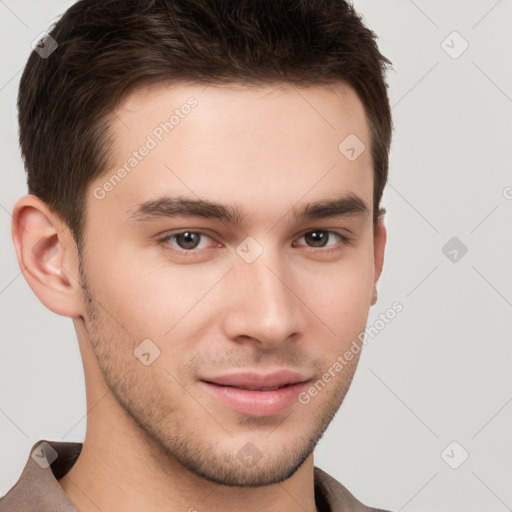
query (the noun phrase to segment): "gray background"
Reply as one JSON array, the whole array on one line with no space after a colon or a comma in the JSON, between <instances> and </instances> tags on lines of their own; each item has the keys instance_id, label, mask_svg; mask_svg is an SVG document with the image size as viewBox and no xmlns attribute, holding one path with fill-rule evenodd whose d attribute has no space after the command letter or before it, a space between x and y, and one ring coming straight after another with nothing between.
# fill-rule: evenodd
<instances>
[{"instance_id":1,"label":"gray background","mask_svg":"<svg viewBox=\"0 0 512 512\"><path fill-rule=\"evenodd\" d=\"M387 210L388 243L383 274L379 286L379 301L370 311L369 326L397 300L405 308L365 347L358 372L346 401L317 448L315 462L344 484L363 502L396 511L512 511L512 393L511 378L512 238L510 234L512 206L511 140L512 110L512 0L455 1L361 0L354 4L380 37L380 49L394 64L388 76L395 127L389 182L383 203ZM79 350L71 320L51 313L42 306L20 274L10 236L10 212L17 197L26 193L25 177L18 147L15 101L20 75L30 51L30 42L73 2L0 0L1 67L0 94L2 117L1 130L0 217L1 240L0 283L1 326L0 351L0 496L15 483L28 457L31 445L40 439L82 441L85 433L85 391ZM454 262L441 249L454 236L469 249ZM447 464L459 464L466 450L470 457L455 470ZM455 31L470 45L467 50L455 59L465 44ZM455 440L458 445L443 452Z\"/></svg>"}]
</instances>

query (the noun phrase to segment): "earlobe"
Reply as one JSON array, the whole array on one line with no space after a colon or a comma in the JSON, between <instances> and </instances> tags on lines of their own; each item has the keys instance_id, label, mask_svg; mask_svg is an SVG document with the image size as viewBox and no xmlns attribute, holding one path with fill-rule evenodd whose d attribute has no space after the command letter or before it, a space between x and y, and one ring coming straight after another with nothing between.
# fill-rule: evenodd
<instances>
[{"instance_id":1,"label":"earlobe","mask_svg":"<svg viewBox=\"0 0 512 512\"><path fill-rule=\"evenodd\" d=\"M374 285L372 293L371 305L374 305L377 301L378 295L376 286L382 272L384 260L384 256L387 237L387 232L384 223L383 216L379 217L377 225L375 226L374 239Z\"/></svg>"},{"instance_id":2,"label":"earlobe","mask_svg":"<svg viewBox=\"0 0 512 512\"><path fill-rule=\"evenodd\" d=\"M81 316L81 289L78 278L77 251L73 240L63 222L36 196L29 194L19 199L13 208L12 221L12 237L16 252L18 263L27 282L42 303L50 310L60 315L71 317Z\"/></svg>"},{"instance_id":3,"label":"earlobe","mask_svg":"<svg viewBox=\"0 0 512 512\"><path fill-rule=\"evenodd\" d=\"M375 284L374 283L373 293L372 291L372 296L371 305L375 305L377 301L378 297L378 292Z\"/></svg>"}]
</instances>

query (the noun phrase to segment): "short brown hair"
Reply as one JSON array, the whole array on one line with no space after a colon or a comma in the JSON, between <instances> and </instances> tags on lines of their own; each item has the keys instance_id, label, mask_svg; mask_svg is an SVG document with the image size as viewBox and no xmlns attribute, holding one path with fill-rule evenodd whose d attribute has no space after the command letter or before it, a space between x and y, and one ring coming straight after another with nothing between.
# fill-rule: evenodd
<instances>
[{"instance_id":1,"label":"short brown hair","mask_svg":"<svg viewBox=\"0 0 512 512\"><path fill-rule=\"evenodd\" d=\"M109 169L109 124L113 111L125 94L137 85L182 80L211 84L238 83L256 84L287 83L302 86L344 82L354 89L364 105L372 136L371 147L374 170L374 224L383 210L380 204L388 173L388 157L392 133L392 121L385 77L386 67L392 63L379 52L374 32L368 29L352 5L343 0L79 0L67 10L48 33L59 45L46 59L32 51L21 78L18 99L20 145L27 172L29 193L35 194L63 219L70 229L80 251L85 219L85 196L89 184Z\"/></svg>"}]
</instances>

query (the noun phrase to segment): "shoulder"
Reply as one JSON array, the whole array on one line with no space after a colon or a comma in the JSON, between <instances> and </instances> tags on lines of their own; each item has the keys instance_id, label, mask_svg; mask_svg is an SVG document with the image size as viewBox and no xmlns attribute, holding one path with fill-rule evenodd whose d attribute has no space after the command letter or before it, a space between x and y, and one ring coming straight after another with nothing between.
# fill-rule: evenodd
<instances>
[{"instance_id":1,"label":"shoulder","mask_svg":"<svg viewBox=\"0 0 512 512\"><path fill-rule=\"evenodd\" d=\"M343 485L330 475L321 469L315 466L314 469L315 491L315 498L319 497L319 501L324 500L327 506L325 508L331 512L340 512L346 510L353 512L391 512L386 510L378 508L373 508L366 505L361 502Z\"/></svg>"},{"instance_id":2,"label":"shoulder","mask_svg":"<svg viewBox=\"0 0 512 512\"><path fill-rule=\"evenodd\" d=\"M18 480L14 485L4 496L0 497L0 512L78 512L63 491L57 480L67 472L76 460L82 447L81 443L40 440L33 445L24 468Z\"/></svg>"}]
</instances>

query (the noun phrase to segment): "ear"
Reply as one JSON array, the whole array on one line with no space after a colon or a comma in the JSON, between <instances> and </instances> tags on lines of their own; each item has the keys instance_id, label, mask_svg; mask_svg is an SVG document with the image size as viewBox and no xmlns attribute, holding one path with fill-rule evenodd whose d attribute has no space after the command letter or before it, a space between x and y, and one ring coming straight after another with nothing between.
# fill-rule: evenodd
<instances>
[{"instance_id":1,"label":"ear","mask_svg":"<svg viewBox=\"0 0 512 512\"><path fill-rule=\"evenodd\" d=\"M383 268L385 247L387 238L387 232L384 223L383 213L378 218L377 224L374 230L374 265L375 269L374 278L374 288L373 288L371 304L374 305L377 301L377 290L376 286L377 282L380 277Z\"/></svg>"},{"instance_id":2,"label":"ear","mask_svg":"<svg viewBox=\"0 0 512 512\"><path fill-rule=\"evenodd\" d=\"M12 237L16 252L18 263L25 278L30 287L42 303L50 310L60 315L71 317L82 316L82 291L79 281L77 248L71 233L63 221L55 214L36 196L30 194L22 197L17 201L13 209L11 229Z\"/></svg>"}]
</instances>

